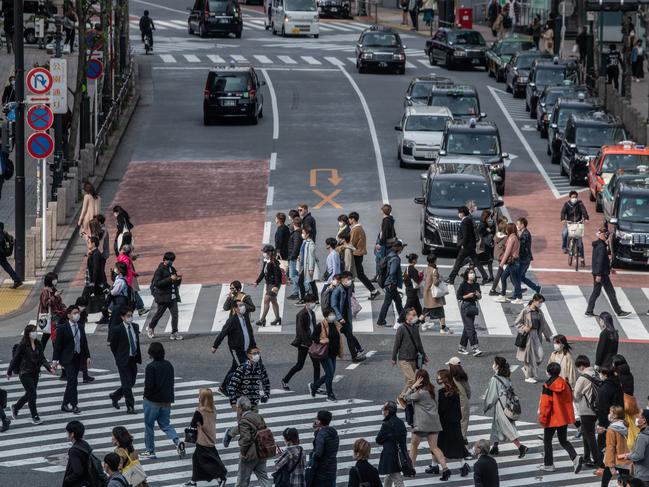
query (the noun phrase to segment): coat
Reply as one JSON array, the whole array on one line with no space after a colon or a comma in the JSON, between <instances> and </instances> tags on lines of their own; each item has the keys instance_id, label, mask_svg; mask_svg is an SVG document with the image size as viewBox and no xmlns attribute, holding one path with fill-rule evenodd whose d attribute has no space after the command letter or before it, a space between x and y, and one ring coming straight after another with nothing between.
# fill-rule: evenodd
<instances>
[{"instance_id":1,"label":"coat","mask_svg":"<svg viewBox=\"0 0 649 487\"><path fill-rule=\"evenodd\" d=\"M490 456L485 454L480 456L473 466L474 476L474 487L499 487L499 477L497 460Z\"/></svg>"},{"instance_id":2,"label":"coat","mask_svg":"<svg viewBox=\"0 0 649 487\"><path fill-rule=\"evenodd\" d=\"M430 394L426 389L418 389L414 391L408 390L405 396L405 400L413 403L414 415L414 422L413 431L420 433L437 433L442 431L442 426L439 413L438 403Z\"/></svg>"},{"instance_id":3,"label":"coat","mask_svg":"<svg viewBox=\"0 0 649 487\"><path fill-rule=\"evenodd\" d=\"M316 222L315 218L310 214L312 213L306 213L302 218L302 224L303 228L309 228L311 231L311 237L315 243L317 230L316 227Z\"/></svg>"},{"instance_id":4,"label":"coat","mask_svg":"<svg viewBox=\"0 0 649 487\"><path fill-rule=\"evenodd\" d=\"M387 246L389 241L390 242L396 238L395 224L394 219L391 215L387 215L382 218L381 224L381 230L379 234L378 243L383 246Z\"/></svg>"},{"instance_id":5,"label":"coat","mask_svg":"<svg viewBox=\"0 0 649 487\"><path fill-rule=\"evenodd\" d=\"M123 253L120 253L117 258L117 262L121 262L127 265L127 270L126 281L129 286L133 287L133 281L137 276L130 256Z\"/></svg>"},{"instance_id":6,"label":"coat","mask_svg":"<svg viewBox=\"0 0 649 487\"><path fill-rule=\"evenodd\" d=\"M163 359L161 360L153 360L146 365L145 370L144 386L143 397L151 402L164 403L173 403L175 399L174 392L174 366L168 361Z\"/></svg>"},{"instance_id":7,"label":"coat","mask_svg":"<svg viewBox=\"0 0 649 487\"><path fill-rule=\"evenodd\" d=\"M293 346L307 348L313 343L311 335L318 322L314 312L304 308L298 312L296 316L296 336L292 343Z\"/></svg>"},{"instance_id":8,"label":"coat","mask_svg":"<svg viewBox=\"0 0 649 487\"><path fill-rule=\"evenodd\" d=\"M459 394L452 394L447 396L444 389L440 388L438 392L438 407L441 426L442 430L439 434L438 441L438 445L447 459L463 459L468 453L465 447L461 429L461 411Z\"/></svg>"},{"instance_id":9,"label":"coat","mask_svg":"<svg viewBox=\"0 0 649 487\"><path fill-rule=\"evenodd\" d=\"M68 451L68 460L62 483L62 487L83 487L85 484L86 468L89 458L89 454L92 450L85 440L78 440Z\"/></svg>"},{"instance_id":10,"label":"coat","mask_svg":"<svg viewBox=\"0 0 649 487\"><path fill-rule=\"evenodd\" d=\"M176 269L172 266L167 266L163 263L160 263L154 274L152 281L152 286L155 292L153 293L156 303L161 304L170 303L174 297L179 302L181 301L179 292L180 280L172 281L170 275L177 274Z\"/></svg>"},{"instance_id":11,"label":"coat","mask_svg":"<svg viewBox=\"0 0 649 487\"><path fill-rule=\"evenodd\" d=\"M18 344L18 348L15 355L13 356L7 369L8 372L17 369L19 370L19 375L26 374L39 374L42 366L50 372L52 369L43 352L43 348L40 341L36 340L34 350L31 349L31 344L22 342L22 341ZM32 359L37 356L37 361Z\"/></svg>"},{"instance_id":12,"label":"coat","mask_svg":"<svg viewBox=\"0 0 649 487\"><path fill-rule=\"evenodd\" d=\"M476 231L475 226L473 220L470 216L465 216L461 221L459 230L458 237L457 247L463 251L470 253L476 251Z\"/></svg>"},{"instance_id":13,"label":"coat","mask_svg":"<svg viewBox=\"0 0 649 487\"><path fill-rule=\"evenodd\" d=\"M494 259L499 262L503 254L504 254L507 241L507 235L501 232L497 232L494 236Z\"/></svg>"},{"instance_id":14,"label":"coat","mask_svg":"<svg viewBox=\"0 0 649 487\"><path fill-rule=\"evenodd\" d=\"M350 238L350 244L355 248L354 255L357 256L363 256L367 254L367 246L366 235L365 231L361 225L357 223L351 227Z\"/></svg>"},{"instance_id":15,"label":"coat","mask_svg":"<svg viewBox=\"0 0 649 487\"><path fill-rule=\"evenodd\" d=\"M302 238L302 234L300 229L293 229L290 234L287 247L288 253L288 260L292 260L296 261L298 258L303 239Z\"/></svg>"},{"instance_id":16,"label":"coat","mask_svg":"<svg viewBox=\"0 0 649 487\"><path fill-rule=\"evenodd\" d=\"M613 468L617 466L628 469L630 465L630 461L625 459L621 461L618 457L619 455L623 455L629 452L627 441L628 430L621 419L609 425L606 432L606 447L603 461L605 467Z\"/></svg>"},{"instance_id":17,"label":"coat","mask_svg":"<svg viewBox=\"0 0 649 487\"><path fill-rule=\"evenodd\" d=\"M556 427L564 426L575 422L572 391L566 382L562 377L558 377L550 379L543 385L539 408L539 422L543 428Z\"/></svg>"},{"instance_id":18,"label":"coat","mask_svg":"<svg viewBox=\"0 0 649 487\"><path fill-rule=\"evenodd\" d=\"M400 464L398 458L398 448L401 448L404 453L408 451L406 444L407 432L404 422L396 414L390 414L384 418L379 432L375 440L377 444L382 446L379 462L379 474L383 475L387 475L401 471Z\"/></svg>"},{"instance_id":19,"label":"coat","mask_svg":"<svg viewBox=\"0 0 649 487\"><path fill-rule=\"evenodd\" d=\"M574 389L576 380L576 371L574 365L574 361L571 352L561 352L553 351L549 358L548 364L553 363L558 363L561 367L560 376L564 378L573 390Z\"/></svg>"},{"instance_id":20,"label":"coat","mask_svg":"<svg viewBox=\"0 0 649 487\"><path fill-rule=\"evenodd\" d=\"M539 365L543 359L542 340L544 336L549 342L552 336L552 332L547 323L541 310L539 310L540 316L540 327L535 328L532 319L532 310L529 306L525 306L518 316L515 322L515 326L519 332L525 332L529 333L528 339L525 348L517 348L516 359L526 364L534 364Z\"/></svg>"},{"instance_id":21,"label":"coat","mask_svg":"<svg viewBox=\"0 0 649 487\"><path fill-rule=\"evenodd\" d=\"M548 28L548 29L544 31L542 36L543 46L541 50L550 54L554 54L554 32L552 28Z\"/></svg>"},{"instance_id":22,"label":"coat","mask_svg":"<svg viewBox=\"0 0 649 487\"><path fill-rule=\"evenodd\" d=\"M86 193L84 196L81 210L78 221L78 225L80 228L80 232L85 234L87 236L91 235L89 224L96 214L97 215L101 213L101 197L97 196L96 198Z\"/></svg>"},{"instance_id":23,"label":"coat","mask_svg":"<svg viewBox=\"0 0 649 487\"><path fill-rule=\"evenodd\" d=\"M592 276L608 276L610 272L609 248L607 243L600 239L598 239L592 242Z\"/></svg>"},{"instance_id":24,"label":"coat","mask_svg":"<svg viewBox=\"0 0 649 487\"><path fill-rule=\"evenodd\" d=\"M56 341L56 323L66 319L66 307L62 301L61 296L57 294L56 288L44 287L41 292L39 300L38 313L46 313L51 312L51 323L50 330L45 329L43 332L45 334L50 333L52 342Z\"/></svg>"},{"instance_id":25,"label":"coat","mask_svg":"<svg viewBox=\"0 0 649 487\"><path fill-rule=\"evenodd\" d=\"M234 313L226 322L218 336L214 339L213 348L218 348L224 339L227 337L228 341L228 349L246 353L245 338L241 326L238 315ZM249 338L249 343L248 348L257 346L256 344L252 327L248 318L244 316L244 319Z\"/></svg>"},{"instance_id":26,"label":"coat","mask_svg":"<svg viewBox=\"0 0 649 487\"><path fill-rule=\"evenodd\" d=\"M341 262L341 271L351 272L353 278L355 279L357 275L356 268L354 260L354 254L355 248L350 244L343 244L336 248L339 253Z\"/></svg>"},{"instance_id":27,"label":"coat","mask_svg":"<svg viewBox=\"0 0 649 487\"><path fill-rule=\"evenodd\" d=\"M490 438L491 442L501 442L506 440L511 441L519 437L514 421L510 420L505 414L503 405L505 392L511 386L511 382L510 378L493 375L488 384L483 403L483 410L485 414L490 412L493 416Z\"/></svg>"},{"instance_id":28,"label":"coat","mask_svg":"<svg viewBox=\"0 0 649 487\"><path fill-rule=\"evenodd\" d=\"M633 462L634 470L634 476L646 482L649 482L649 427L646 427L641 430L629 455L628 459Z\"/></svg>"},{"instance_id":29,"label":"coat","mask_svg":"<svg viewBox=\"0 0 649 487\"><path fill-rule=\"evenodd\" d=\"M591 398L593 390L593 385L592 381L583 376L587 375L596 379L594 370L592 367L588 367L577 377L573 393L573 397L575 404L575 413L580 416L596 416L595 412L588 406L588 402Z\"/></svg>"},{"instance_id":30,"label":"coat","mask_svg":"<svg viewBox=\"0 0 649 487\"><path fill-rule=\"evenodd\" d=\"M303 241L296 267L297 271L304 274L304 284L307 285L316 279L316 272L317 260L315 250L315 244L313 240L309 239Z\"/></svg>"},{"instance_id":31,"label":"coat","mask_svg":"<svg viewBox=\"0 0 649 487\"><path fill-rule=\"evenodd\" d=\"M257 461L258 457L255 438L258 430L266 427L264 419L257 413L250 411L246 411L238 421L239 433L240 437L239 438L240 456L242 461L249 462Z\"/></svg>"},{"instance_id":32,"label":"coat","mask_svg":"<svg viewBox=\"0 0 649 487\"><path fill-rule=\"evenodd\" d=\"M612 357L618 353L619 339L619 335L616 330L615 333L605 329L600 333L596 351L595 364L599 367L603 367L610 368L612 365Z\"/></svg>"},{"instance_id":33,"label":"coat","mask_svg":"<svg viewBox=\"0 0 649 487\"><path fill-rule=\"evenodd\" d=\"M314 479L313 486L326 485L331 481L336 479L337 469L337 457L339 446L339 437L336 429L330 426L323 426L315 434L313 444L312 458L315 464L314 471Z\"/></svg>"},{"instance_id":34,"label":"coat","mask_svg":"<svg viewBox=\"0 0 649 487\"><path fill-rule=\"evenodd\" d=\"M283 224L277 226L274 237L275 244L275 248L278 254L278 258L281 260L288 260L288 254L289 240L291 232L288 226Z\"/></svg>"},{"instance_id":35,"label":"coat","mask_svg":"<svg viewBox=\"0 0 649 487\"><path fill-rule=\"evenodd\" d=\"M470 385L468 381L464 382L453 379L455 384L459 390L462 419L461 423L463 436L467 438L470 415L470 405L469 401L471 396L471 390Z\"/></svg>"},{"instance_id":36,"label":"coat","mask_svg":"<svg viewBox=\"0 0 649 487\"><path fill-rule=\"evenodd\" d=\"M127 366L130 358L130 343L127 329L124 323L119 323L110 334L109 338L111 351L115 359L117 368ZM134 359L137 364L142 364L139 336L140 332L138 323L132 323L133 336L135 340L136 352Z\"/></svg>"},{"instance_id":37,"label":"coat","mask_svg":"<svg viewBox=\"0 0 649 487\"><path fill-rule=\"evenodd\" d=\"M421 339L418 326L415 326L405 323L397 329L393 346L392 355L392 360L395 361L399 360L404 361L417 361L417 355L420 354L424 357L426 356Z\"/></svg>"},{"instance_id":38,"label":"coat","mask_svg":"<svg viewBox=\"0 0 649 487\"><path fill-rule=\"evenodd\" d=\"M366 460L358 460L354 466L349 470L348 487L359 487L363 486L374 487L382 487L382 483L379 476L377 469Z\"/></svg>"},{"instance_id":39,"label":"coat","mask_svg":"<svg viewBox=\"0 0 649 487\"><path fill-rule=\"evenodd\" d=\"M505 250L499 261L499 265L503 267L511 262L515 261L519 259L520 251L520 242L518 237L515 233L508 235L506 242Z\"/></svg>"},{"instance_id":40,"label":"coat","mask_svg":"<svg viewBox=\"0 0 649 487\"><path fill-rule=\"evenodd\" d=\"M330 305L334 310L336 314L336 320L339 321L343 319L349 324L352 324L351 296L352 294L350 289L341 284L335 287L331 294Z\"/></svg>"},{"instance_id":41,"label":"coat","mask_svg":"<svg viewBox=\"0 0 649 487\"><path fill-rule=\"evenodd\" d=\"M446 304L444 297L436 298L432 297L431 288L433 285L439 285L441 278L439 271L436 267L427 266L424 272L423 304L423 308L429 309L442 307Z\"/></svg>"},{"instance_id":42,"label":"coat","mask_svg":"<svg viewBox=\"0 0 649 487\"><path fill-rule=\"evenodd\" d=\"M53 361L58 361L64 366L71 364L74 356L74 338L70 323L66 321L61 324L57 325L57 340L54 344ZM80 337L80 353L82 361L90 358L90 355L84 326L79 321L78 326Z\"/></svg>"},{"instance_id":43,"label":"coat","mask_svg":"<svg viewBox=\"0 0 649 487\"><path fill-rule=\"evenodd\" d=\"M597 416L598 424L603 427L607 427L609 424L608 416L610 407L614 405L620 406L624 406L624 401L623 392L618 380L614 377L608 377L601 385L598 393L597 402Z\"/></svg>"}]
</instances>

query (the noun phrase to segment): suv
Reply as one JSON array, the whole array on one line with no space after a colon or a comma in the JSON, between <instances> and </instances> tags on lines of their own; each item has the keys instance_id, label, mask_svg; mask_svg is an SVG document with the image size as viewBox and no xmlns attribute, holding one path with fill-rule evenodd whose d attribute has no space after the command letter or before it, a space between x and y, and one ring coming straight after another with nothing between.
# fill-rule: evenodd
<instances>
[{"instance_id":1,"label":"suv","mask_svg":"<svg viewBox=\"0 0 649 487\"><path fill-rule=\"evenodd\" d=\"M351 1L349 0L316 0L319 16L324 17L344 18L353 19Z\"/></svg>"},{"instance_id":2,"label":"suv","mask_svg":"<svg viewBox=\"0 0 649 487\"><path fill-rule=\"evenodd\" d=\"M259 118L263 118L263 94L260 86L266 85L265 81L260 81L255 70L252 66L238 65L229 66L216 66L209 71L204 91L203 112L204 124L209 125L214 119L222 117L247 117L253 124L257 124Z\"/></svg>"},{"instance_id":3,"label":"suv","mask_svg":"<svg viewBox=\"0 0 649 487\"><path fill-rule=\"evenodd\" d=\"M362 32L358 40L356 47L356 67L359 73L364 72L367 68L395 71L399 74L405 74L406 55L405 52L406 46L402 43L400 35L391 29L376 25L374 25Z\"/></svg>"},{"instance_id":4,"label":"suv","mask_svg":"<svg viewBox=\"0 0 649 487\"><path fill-rule=\"evenodd\" d=\"M501 145L498 127L495 123L490 121L478 122L474 119L467 121L453 121L448 123L444 132L439 161L440 163L448 159L461 160L466 156L481 160L488 168L490 175L493 180L499 195L503 195L505 190L505 167L504 160L509 157L508 153L503 153Z\"/></svg>"},{"instance_id":5,"label":"suv","mask_svg":"<svg viewBox=\"0 0 649 487\"><path fill-rule=\"evenodd\" d=\"M594 99L588 99L582 96L575 98L559 98L555 104L551 114L549 118L547 152L551 157L552 164L559 164L560 160L560 154L566 126L569 118L574 113L586 112L594 110L598 107L598 101Z\"/></svg>"},{"instance_id":6,"label":"suv","mask_svg":"<svg viewBox=\"0 0 649 487\"><path fill-rule=\"evenodd\" d=\"M440 61L445 63L446 68L450 70L459 65L468 66L481 66L486 68L486 43L481 33L477 31L466 29L450 29L443 26L434 34L432 38L427 40L425 46L424 51L428 57L431 65L435 65Z\"/></svg>"},{"instance_id":7,"label":"suv","mask_svg":"<svg viewBox=\"0 0 649 487\"><path fill-rule=\"evenodd\" d=\"M565 84L560 86L552 86L546 87L540 96L537 105L537 131L540 131L541 138L548 138L548 129L553 108L555 104L560 97L565 97L584 96L587 91L587 87L580 85L573 85L570 81L566 80Z\"/></svg>"},{"instance_id":8,"label":"suv","mask_svg":"<svg viewBox=\"0 0 649 487\"><path fill-rule=\"evenodd\" d=\"M412 164L420 164L430 165L437 156L440 148L445 127L448 121L453 119L449 109L445 107L413 106L407 107L399 125L394 127L398 132L397 142L399 147L397 156L401 167Z\"/></svg>"},{"instance_id":9,"label":"suv","mask_svg":"<svg viewBox=\"0 0 649 487\"><path fill-rule=\"evenodd\" d=\"M560 169L561 175L569 176L570 185L582 184L587 181L589 161L594 157L602 145L614 144L626 138L624 127L620 120L602 111L575 113L571 115L566 126L565 135L561 146Z\"/></svg>"},{"instance_id":10,"label":"suv","mask_svg":"<svg viewBox=\"0 0 649 487\"><path fill-rule=\"evenodd\" d=\"M236 38L240 38L242 34L243 25L241 9L237 0L195 0L193 7L187 9L190 11L188 22L188 31L190 35L197 33L201 37L206 37L212 34L235 34Z\"/></svg>"},{"instance_id":11,"label":"suv","mask_svg":"<svg viewBox=\"0 0 649 487\"><path fill-rule=\"evenodd\" d=\"M531 50L533 51L525 51L515 54L505 66L505 79L506 91L513 93L514 98L521 97L525 95L529 74L534 62L539 59L545 59L549 60L553 59L550 55L541 53L542 52Z\"/></svg>"},{"instance_id":12,"label":"suv","mask_svg":"<svg viewBox=\"0 0 649 487\"><path fill-rule=\"evenodd\" d=\"M567 77L569 65L555 57L551 62L543 61L539 60L535 61L530 71L528 83L526 89L526 100L525 107L530 113L530 118L536 118L536 111L538 99L540 95L547 86L557 85L562 84Z\"/></svg>"},{"instance_id":13,"label":"suv","mask_svg":"<svg viewBox=\"0 0 649 487\"><path fill-rule=\"evenodd\" d=\"M500 216L500 208L503 204L503 200L497 197L488 170L484 165L481 160L473 158L464 158L456 161L449 160L444 163L434 164L430 166L426 175L423 190L423 196L414 199L415 203L422 205L420 238L422 243L422 253L427 254L435 248L446 248L453 249L457 248L458 235L461 221L458 217L458 208L465 205L470 199L475 202L477 209L473 214L476 225L483 210L490 209L497 220Z\"/></svg>"},{"instance_id":14,"label":"suv","mask_svg":"<svg viewBox=\"0 0 649 487\"><path fill-rule=\"evenodd\" d=\"M430 106L444 106L449 108L455 119L469 119L474 118L481 119L486 117L485 113L480 112L480 106L479 97L477 91L473 86L467 85L439 84L441 85L432 85L427 104Z\"/></svg>"},{"instance_id":15,"label":"suv","mask_svg":"<svg viewBox=\"0 0 649 487\"><path fill-rule=\"evenodd\" d=\"M431 89L432 86L438 84L453 84L453 81L449 78L430 74L428 75L424 75L413 78L408 87L404 99L404 108L412 105L427 104Z\"/></svg>"}]
</instances>

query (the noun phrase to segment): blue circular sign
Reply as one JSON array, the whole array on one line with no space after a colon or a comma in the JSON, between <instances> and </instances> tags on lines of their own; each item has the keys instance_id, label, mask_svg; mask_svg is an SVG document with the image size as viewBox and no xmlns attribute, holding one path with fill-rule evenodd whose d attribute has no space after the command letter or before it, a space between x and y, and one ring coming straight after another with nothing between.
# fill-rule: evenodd
<instances>
[{"instance_id":1,"label":"blue circular sign","mask_svg":"<svg viewBox=\"0 0 649 487\"><path fill-rule=\"evenodd\" d=\"M54 142L51 136L45 132L35 132L27 139L27 148L29 155L36 159L44 159L50 156L54 149Z\"/></svg>"},{"instance_id":2,"label":"blue circular sign","mask_svg":"<svg viewBox=\"0 0 649 487\"><path fill-rule=\"evenodd\" d=\"M86 69L86 77L90 80L94 80L100 77L103 71L103 63L97 59L91 59L87 62Z\"/></svg>"}]
</instances>

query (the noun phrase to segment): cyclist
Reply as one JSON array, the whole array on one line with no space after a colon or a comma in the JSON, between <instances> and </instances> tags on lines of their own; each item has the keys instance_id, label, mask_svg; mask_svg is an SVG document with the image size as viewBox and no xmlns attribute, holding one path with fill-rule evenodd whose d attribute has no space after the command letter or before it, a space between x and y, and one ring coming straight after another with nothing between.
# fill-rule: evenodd
<instances>
[{"instance_id":1,"label":"cyclist","mask_svg":"<svg viewBox=\"0 0 649 487\"><path fill-rule=\"evenodd\" d=\"M149 16L149 11L145 9L144 14L139 21L139 26L141 33L141 37L143 44L145 41L145 37L148 36L150 41L150 47L153 48L153 31L155 30L155 26L152 19Z\"/></svg>"},{"instance_id":2,"label":"cyclist","mask_svg":"<svg viewBox=\"0 0 649 487\"><path fill-rule=\"evenodd\" d=\"M578 199L578 195L577 191L573 190L569 192L569 199L562 208L560 216L563 225L562 236L562 249L564 253L568 253L568 223L576 223L583 222L589 219L587 211L582 201ZM578 255L581 261L581 266L585 266L584 251L582 239L577 239Z\"/></svg>"}]
</instances>

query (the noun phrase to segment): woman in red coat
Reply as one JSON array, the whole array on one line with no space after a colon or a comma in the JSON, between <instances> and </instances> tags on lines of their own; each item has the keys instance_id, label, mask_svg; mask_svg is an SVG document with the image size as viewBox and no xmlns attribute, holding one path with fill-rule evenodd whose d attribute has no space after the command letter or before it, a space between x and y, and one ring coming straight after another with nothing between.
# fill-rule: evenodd
<instances>
[{"instance_id":1,"label":"woman in red coat","mask_svg":"<svg viewBox=\"0 0 649 487\"><path fill-rule=\"evenodd\" d=\"M547 365L546 371L549 379L543 385L539 408L539 422L544 429L544 464L539 467L542 471L554 472L552 442L555 432L561 445L567 452L574 465L574 472L579 474L583 465L583 457L577 455L572 445L567 439L567 426L575 422L572 391L566 381L560 376L561 366L554 362Z\"/></svg>"}]
</instances>

